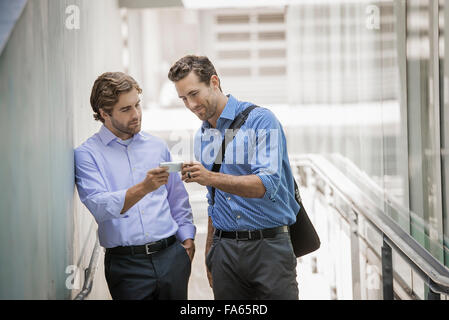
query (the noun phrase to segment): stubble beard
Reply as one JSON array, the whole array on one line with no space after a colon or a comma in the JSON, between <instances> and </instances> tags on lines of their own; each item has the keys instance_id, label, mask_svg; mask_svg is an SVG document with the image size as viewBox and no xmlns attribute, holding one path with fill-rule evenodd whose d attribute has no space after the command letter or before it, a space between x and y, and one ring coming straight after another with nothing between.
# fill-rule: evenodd
<instances>
[{"instance_id":1,"label":"stubble beard","mask_svg":"<svg viewBox=\"0 0 449 320\"><path fill-rule=\"evenodd\" d=\"M124 134L130 135L132 136L137 133L140 132L141 128L141 117L139 120L139 124L137 127L129 126L130 125L125 126L120 123L114 119L112 117L111 119L111 123L115 130L116 130Z\"/></svg>"},{"instance_id":2,"label":"stubble beard","mask_svg":"<svg viewBox=\"0 0 449 320\"><path fill-rule=\"evenodd\" d=\"M217 103L210 103L210 102L206 100L207 102L206 113L202 120L204 121L208 121L210 119L215 116L217 109Z\"/></svg>"}]
</instances>

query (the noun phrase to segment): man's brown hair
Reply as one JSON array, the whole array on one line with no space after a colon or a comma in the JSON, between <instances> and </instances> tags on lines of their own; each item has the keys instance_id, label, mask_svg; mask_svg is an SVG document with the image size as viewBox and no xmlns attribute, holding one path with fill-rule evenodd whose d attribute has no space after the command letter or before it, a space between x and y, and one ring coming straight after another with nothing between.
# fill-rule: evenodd
<instances>
[{"instance_id":1,"label":"man's brown hair","mask_svg":"<svg viewBox=\"0 0 449 320\"><path fill-rule=\"evenodd\" d=\"M192 70L199 78L200 82L204 82L205 84L210 85L210 80L213 75L219 76L218 75L213 65L209 59L205 56L187 55L177 61L170 69L168 74L168 78L173 82L175 82L184 79ZM219 86L220 92L221 90L221 86Z\"/></svg>"},{"instance_id":2,"label":"man's brown hair","mask_svg":"<svg viewBox=\"0 0 449 320\"><path fill-rule=\"evenodd\" d=\"M113 106L118 102L120 94L130 92L134 87L141 95L142 90L134 79L130 76L121 72L106 72L99 76L94 83L91 94L90 101L94 114L94 119L104 123L104 120L100 113L100 109L103 109L107 114L111 115Z\"/></svg>"}]
</instances>

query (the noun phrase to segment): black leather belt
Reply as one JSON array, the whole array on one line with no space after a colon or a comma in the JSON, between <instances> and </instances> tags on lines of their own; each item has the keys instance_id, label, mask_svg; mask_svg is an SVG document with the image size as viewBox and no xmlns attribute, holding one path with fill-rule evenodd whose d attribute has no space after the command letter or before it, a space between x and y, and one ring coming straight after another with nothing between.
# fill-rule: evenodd
<instances>
[{"instance_id":1,"label":"black leather belt","mask_svg":"<svg viewBox=\"0 0 449 320\"><path fill-rule=\"evenodd\" d=\"M145 254L149 255L160 251L166 248L175 243L176 239L175 235L170 236L170 237L153 242L144 245L134 246L122 246L111 248L106 248L106 253L121 255Z\"/></svg>"},{"instance_id":2,"label":"black leather belt","mask_svg":"<svg viewBox=\"0 0 449 320\"><path fill-rule=\"evenodd\" d=\"M272 238L281 233L285 233L289 232L288 226L282 226L278 227L260 230L248 231L228 231L216 230L215 233L216 236L219 237L234 239L241 240L258 240L264 238Z\"/></svg>"}]
</instances>

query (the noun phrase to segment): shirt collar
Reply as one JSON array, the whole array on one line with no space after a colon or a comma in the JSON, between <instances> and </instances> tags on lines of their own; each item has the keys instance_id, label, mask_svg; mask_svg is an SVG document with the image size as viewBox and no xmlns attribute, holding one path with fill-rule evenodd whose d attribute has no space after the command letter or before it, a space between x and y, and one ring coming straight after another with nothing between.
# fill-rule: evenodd
<instances>
[{"instance_id":1,"label":"shirt collar","mask_svg":"<svg viewBox=\"0 0 449 320\"><path fill-rule=\"evenodd\" d=\"M117 138L107 127L103 124L101 128L100 129L99 133L98 133L100 138L103 143L103 144L107 145L113 140Z\"/></svg>"},{"instance_id":2,"label":"shirt collar","mask_svg":"<svg viewBox=\"0 0 449 320\"><path fill-rule=\"evenodd\" d=\"M217 121L217 127L219 122L221 118L225 119L234 120L236 115L236 111L238 106L238 101L231 94L227 94L228 100L220 116ZM209 122L206 120L207 121L203 121L202 129L207 129L211 127Z\"/></svg>"},{"instance_id":3,"label":"shirt collar","mask_svg":"<svg viewBox=\"0 0 449 320\"><path fill-rule=\"evenodd\" d=\"M98 134L103 144L108 145L111 141L119 139L117 136L116 136L103 124ZM139 139L146 140L146 138L142 131L140 131L140 132L134 135L132 139L134 140Z\"/></svg>"},{"instance_id":4,"label":"shirt collar","mask_svg":"<svg viewBox=\"0 0 449 320\"><path fill-rule=\"evenodd\" d=\"M134 135L133 137L133 141L136 140L147 140L148 138L148 137L144 135L144 134L142 130L141 131Z\"/></svg>"}]
</instances>

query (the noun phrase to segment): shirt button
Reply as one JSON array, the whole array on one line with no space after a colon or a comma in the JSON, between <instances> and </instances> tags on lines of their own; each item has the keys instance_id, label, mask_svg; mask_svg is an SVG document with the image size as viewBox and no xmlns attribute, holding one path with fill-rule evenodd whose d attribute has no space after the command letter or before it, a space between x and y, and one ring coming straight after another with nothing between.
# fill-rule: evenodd
<instances>
[{"instance_id":1,"label":"shirt button","mask_svg":"<svg viewBox=\"0 0 449 320\"><path fill-rule=\"evenodd\" d=\"M240 219L242 217L239 215L238 214L237 219Z\"/></svg>"},{"instance_id":2,"label":"shirt button","mask_svg":"<svg viewBox=\"0 0 449 320\"><path fill-rule=\"evenodd\" d=\"M227 197L227 200L231 200L231 198L229 197Z\"/></svg>"}]
</instances>

